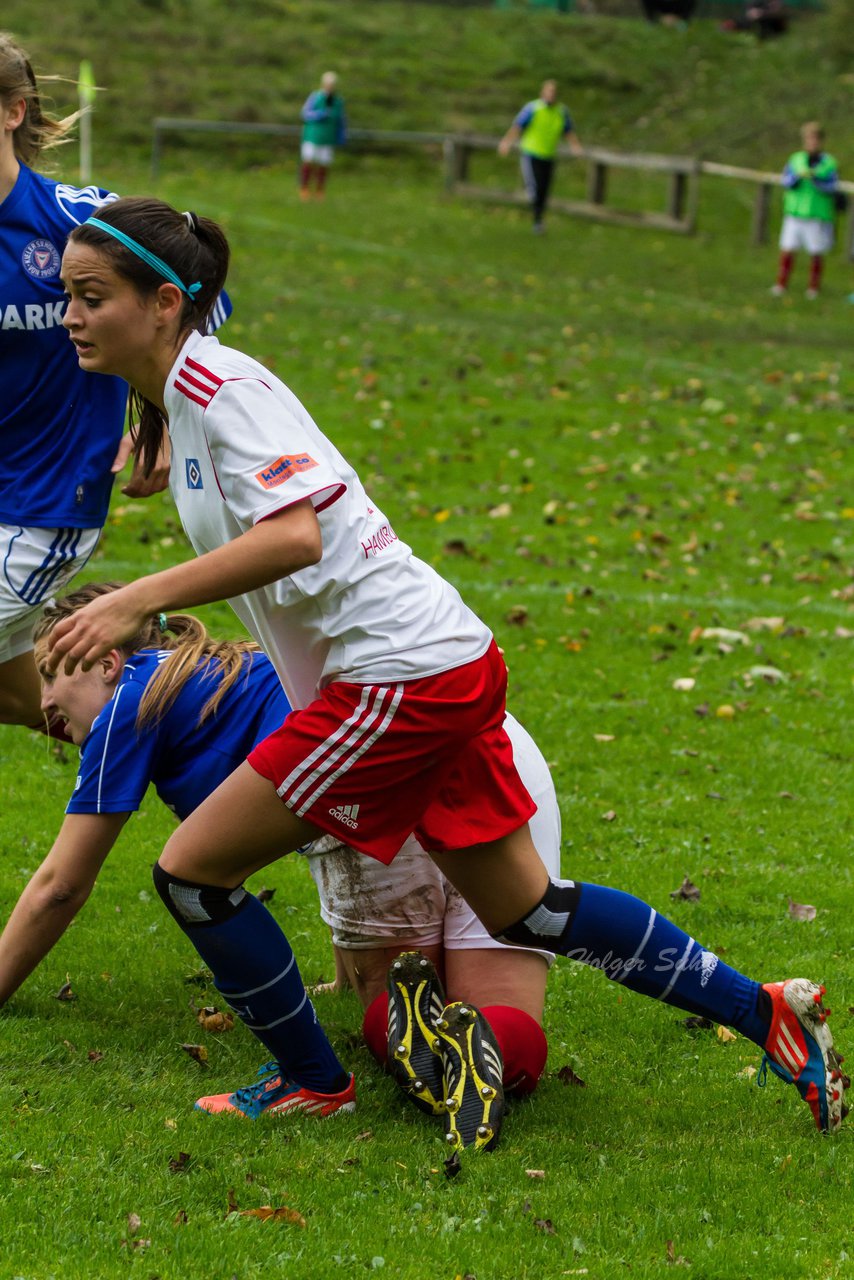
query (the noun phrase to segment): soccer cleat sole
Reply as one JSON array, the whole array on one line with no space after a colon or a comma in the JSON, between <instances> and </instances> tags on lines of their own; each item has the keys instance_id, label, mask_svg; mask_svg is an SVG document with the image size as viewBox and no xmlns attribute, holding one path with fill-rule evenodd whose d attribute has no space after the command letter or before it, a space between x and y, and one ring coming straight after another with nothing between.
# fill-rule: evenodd
<instances>
[{"instance_id":1,"label":"soccer cleat sole","mask_svg":"<svg viewBox=\"0 0 854 1280\"><path fill-rule=\"evenodd\" d=\"M419 1109L432 1116L445 1114L444 1083L440 1045L435 1028L435 1020L441 1015L444 1004L444 994L434 967L427 957L418 951L403 953L392 962L388 976L388 1035L387 1066L389 1073Z\"/></svg>"},{"instance_id":2,"label":"soccer cleat sole","mask_svg":"<svg viewBox=\"0 0 854 1280\"><path fill-rule=\"evenodd\" d=\"M458 1002L447 1006L436 1025L437 1033L441 1041L445 1078L446 1140L450 1148L490 1151L497 1145L504 1114L503 1067L500 1051L491 1030L479 1010L468 1004Z\"/></svg>"},{"instance_id":3,"label":"soccer cleat sole","mask_svg":"<svg viewBox=\"0 0 854 1280\"><path fill-rule=\"evenodd\" d=\"M843 1096L851 1081L841 1070L843 1059L836 1051L827 1021L831 1011L823 1003L825 988L805 979L793 979L781 984L767 984L765 990L779 992L803 1031L815 1042L821 1058L823 1080L813 1079L800 1088L802 1082L795 1079L800 1067L799 1047L782 1020L775 1018L765 1053L773 1072L796 1086L810 1109L816 1125L822 1131L837 1132L849 1111ZM775 1043L769 1047L772 1037Z\"/></svg>"}]
</instances>

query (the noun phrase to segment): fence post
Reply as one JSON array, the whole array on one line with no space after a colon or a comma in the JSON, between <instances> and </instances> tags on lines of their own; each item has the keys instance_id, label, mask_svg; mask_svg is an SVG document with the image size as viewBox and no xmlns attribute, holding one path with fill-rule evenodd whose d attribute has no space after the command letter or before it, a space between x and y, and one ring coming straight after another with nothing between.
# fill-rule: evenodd
<instances>
[{"instance_id":1,"label":"fence post","mask_svg":"<svg viewBox=\"0 0 854 1280\"><path fill-rule=\"evenodd\" d=\"M674 172L671 176L668 204L668 215L679 222L684 219L684 211L688 180L688 175L684 172Z\"/></svg>"},{"instance_id":2,"label":"fence post","mask_svg":"<svg viewBox=\"0 0 854 1280\"><path fill-rule=\"evenodd\" d=\"M465 182L468 176L468 168L471 149L463 139L453 136L446 136L443 141L443 151L445 163L445 186L447 191L453 191L458 183Z\"/></svg>"},{"instance_id":3,"label":"fence post","mask_svg":"<svg viewBox=\"0 0 854 1280\"><path fill-rule=\"evenodd\" d=\"M768 237L768 225L772 194L775 187L769 183L760 183L757 188L752 227L752 240L754 244L761 245L767 243Z\"/></svg>"},{"instance_id":4,"label":"fence post","mask_svg":"<svg viewBox=\"0 0 854 1280\"><path fill-rule=\"evenodd\" d=\"M600 205L604 205L606 199L608 170L606 165L603 161L593 160L590 165L588 172L587 197L589 203Z\"/></svg>"}]
</instances>

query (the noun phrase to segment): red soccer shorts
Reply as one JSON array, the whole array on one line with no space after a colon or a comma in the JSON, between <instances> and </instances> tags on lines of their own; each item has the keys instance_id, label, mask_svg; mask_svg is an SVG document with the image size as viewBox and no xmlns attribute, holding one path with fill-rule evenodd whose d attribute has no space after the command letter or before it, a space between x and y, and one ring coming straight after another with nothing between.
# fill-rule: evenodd
<instances>
[{"instance_id":1,"label":"red soccer shorts","mask_svg":"<svg viewBox=\"0 0 854 1280\"><path fill-rule=\"evenodd\" d=\"M253 768L273 783L286 806L296 815L384 863L390 863L411 832L427 850L450 851L497 839L521 827L537 809L515 770L511 744L504 730L506 669L494 642L483 658L437 675L389 685L364 685L333 681L308 708L291 713L281 728L262 741L247 758Z\"/></svg>"}]
</instances>

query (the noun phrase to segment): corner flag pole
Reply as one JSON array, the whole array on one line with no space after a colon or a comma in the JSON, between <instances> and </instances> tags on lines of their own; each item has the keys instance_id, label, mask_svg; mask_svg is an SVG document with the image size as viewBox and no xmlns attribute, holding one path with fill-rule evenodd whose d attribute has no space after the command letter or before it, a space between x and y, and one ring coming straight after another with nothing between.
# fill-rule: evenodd
<instances>
[{"instance_id":1,"label":"corner flag pole","mask_svg":"<svg viewBox=\"0 0 854 1280\"><path fill-rule=\"evenodd\" d=\"M96 87L91 63L88 59L80 62L78 82L78 101L81 114L79 134L80 143L79 172L81 185L88 185L91 181L92 159L92 113L94 109Z\"/></svg>"}]
</instances>

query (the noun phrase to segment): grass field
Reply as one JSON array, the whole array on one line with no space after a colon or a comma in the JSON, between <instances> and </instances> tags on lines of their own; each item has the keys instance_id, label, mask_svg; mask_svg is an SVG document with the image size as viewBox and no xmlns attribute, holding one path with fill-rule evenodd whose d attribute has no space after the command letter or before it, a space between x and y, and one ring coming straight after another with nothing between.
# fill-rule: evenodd
<instances>
[{"instance_id":1,"label":"grass field","mask_svg":"<svg viewBox=\"0 0 854 1280\"><path fill-rule=\"evenodd\" d=\"M552 766L563 812L563 872L637 892L739 968L764 981L801 974L827 982L841 1052L854 1042L851 895L852 538L849 270L839 251L829 260L826 295L806 304L801 273L789 300L768 297L776 253L750 247L748 194L722 185L704 189L700 235L690 240L555 219L537 240L522 213L446 201L438 172L422 160L347 158L333 175L326 205L298 205L291 161L239 170L188 159L166 170L158 194L223 219L234 244L232 341L276 368L359 469L371 493L415 551L461 588L507 650L513 710L536 736ZM445 1177L441 1131L403 1104L360 1045L358 1005L352 995L318 997L318 1012L359 1081L360 1110L332 1125L215 1123L189 1110L195 1096L249 1081L261 1059L242 1028L220 1038L200 1031L191 1006L217 997L194 983L196 956L157 903L148 874L172 821L151 797L106 865L90 903L52 954L0 1016L0 1277L216 1280L280 1275L292 1280L371 1273L417 1280L693 1275L708 1280L829 1280L854 1274L850 1205L851 1130L823 1140L793 1090L749 1078L760 1056L750 1043L686 1029L677 1010L651 1005L575 965L554 968L548 996L549 1069L535 1098L510 1110L499 1150ZM37 736L3 728L0 901L6 914L51 842L76 773L71 751L57 755ZM168 498L133 504L119 496L87 578L131 577L189 554ZM305 867L290 858L262 876L308 981L331 977L331 959ZM142 153L98 177L123 192L148 189ZM303 1226L228 1213L287 1204L306 1220ZM224 606L202 611L213 630L234 634L236 623ZM702 890L698 903L669 898L687 874ZM207 1069L181 1051L182 1042L205 1043ZM813 922L794 921L789 902L816 906ZM76 1000L54 999L68 978ZM569 1065L585 1088L560 1079ZM703 636L710 627L745 637Z\"/></svg>"}]
</instances>

